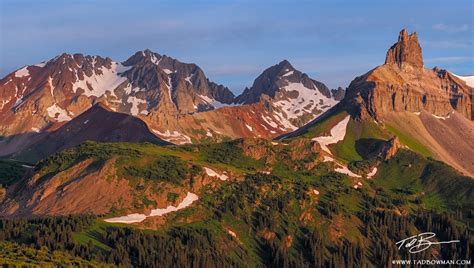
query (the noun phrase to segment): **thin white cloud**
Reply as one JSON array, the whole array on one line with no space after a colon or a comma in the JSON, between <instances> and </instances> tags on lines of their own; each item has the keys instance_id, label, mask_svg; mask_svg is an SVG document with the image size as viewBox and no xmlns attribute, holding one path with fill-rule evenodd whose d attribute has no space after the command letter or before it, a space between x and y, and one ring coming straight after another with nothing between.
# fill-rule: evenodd
<instances>
[{"instance_id":1,"label":"thin white cloud","mask_svg":"<svg viewBox=\"0 0 474 268\"><path fill-rule=\"evenodd\" d=\"M453 49L468 48L472 45L464 41L454 40L448 40L444 41L423 41L422 44L424 47L444 49Z\"/></svg>"},{"instance_id":2,"label":"thin white cloud","mask_svg":"<svg viewBox=\"0 0 474 268\"><path fill-rule=\"evenodd\" d=\"M425 63L434 64L441 63L446 64L450 64L463 63L473 61L473 57L459 56L449 56L447 57L441 57L429 58L424 60Z\"/></svg>"},{"instance_id":3,"label":"thin white cloud","mask_svg":"<svg viewBox=\"0 0 474 268\"><path fill-rule=\"evenodd\" d=\"M466 24L458 25L448 25L443 23L439 23L432 26L433 30L441 31L446 32L453 33L460 32L464 32L469 30L470 28L470 26Z\"/></svg>"}]
</instances>

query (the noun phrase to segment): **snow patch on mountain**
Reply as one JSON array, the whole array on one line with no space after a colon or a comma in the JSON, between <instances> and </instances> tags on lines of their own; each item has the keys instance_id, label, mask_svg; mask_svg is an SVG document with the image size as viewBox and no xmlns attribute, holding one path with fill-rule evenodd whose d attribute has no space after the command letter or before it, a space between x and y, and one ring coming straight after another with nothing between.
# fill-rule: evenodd
<instances>
[{"instance_id":1,"label":"snow patch on mountain","mask_svg":"<svg viewBox=\"0 0 474 268\"><path fill-rule=\"evenodd\" d=\"M354 177L360 178L361 176L357 174L354 173L348 169L348 167L336 161L336 160L329 156L324 156L323 161L324 162L334 162L338 167L335 169L333 170L339 173L345 174L349 176Z\"/></svg>"},{"instance_id":2,"label":"snow patch on mountain","mask_svg":"<svg viewBox=\"0 0 474 268\"><path fill-rule=\"evenodd\" d=\"M269 125L274 128L277 128L278 126L278 124L274 122L273 122L272 118L266 116L262 116L262 119Z\"/></svg>"},{"instance_id":3,"label":"snow patch on mountain","mask_svg":"<svg viewBox=\"0 0 474 268\"><path fill-rule=\"evenodd\" d=\"M449 119L452 113L454 113L454 111L452 111L452 112L445 116L439 116L432 114L432 116L438 119L444 120Z\"/></svg>"},{"instance_id":4,"label":"snow patch on mountain","mask_svg":"<svg viewBox=\"0 0 474 268\"><path fill-rule=\"evenodd\" d=\"M130 66L126 67L121 64L116 62L112 62L111 68L101 67L102 74L95 73L91 76L84 75L84 79L80 80L76 72L76 82L73 83L73 89L74 93L80 88L84 90L83 94L90 98L90 96L101 97L108 91L115 96L114 91L117 87L127 80L127 78L120 75L122 73L126 71L132 67Z\"/></svg>"},{"instance_id":5,"label":"snow patch on mountain","mask_svg":"<svg viewBox=\"0 0 474 268\"><path fill-rule=\"evenodd\" d=\"M151 59L152 63L153 63L158 66L162 59L163 58L158 59L154 54L151 54Z\"/></svg>"},{"instance_id":6,"label":"snow patch on mountain","mask_svg":"<svg viewBox=\"0 0 474 268\"><path fill-rule=\"evenodd\" d=\"M172 73L174 72L168 69L164 68L163 71L168 75Z\"/></svg>"},{"instance_id":7,"label":"snow patch on mountain","mask_svg":"<svg viewBox=\"0 0 474 268\"><path fill-rule=\"evenodd\" d=\"M185 82L186 80L189 84L193 85L192 80L191 82L191 78L192 78L194 74L191 74L185 78Z\"/></svg>"},{"instance_id":8,"label":"snow patch on mountain","mask_svg":"<svg viewBox=\"0 0 474 268\"><path fill-rule=\"evenodd\" d=\"M202 100L216 109L223 107L230 106L236 106L233 104L228 104L222 103L214 99L204 95L199 95L199 96Z\"/></svg>"},{"instance_id":9,"label":"snow patch on mountain","mask_svg":"<svg viewBox=\"0 0 474 268\"><path fill-rule=\"evenodd\" d=\"M292 75L294 72L295 71L290 71L286 73L281 77L284 77Z\"/></svg>"},{"instance_id":10,"label":"snow patch on mountain","mask_svg":"<svg viewBox=\"0 0 474 268\"><path fill-rule=\"evenodd\" d=\"M467 85L471 87L474 87L474 75L472 76L460 76L453 73L450 74L452 74L456 77L466 82Z\"/></svg>"},{"instance_id":11,"label":"snow patch on mountain","mask_svg":"<svg viewBox=\"0 0 474 268\"><path fill-rule=\"evenodd\" d=\"M277 101L275 105L280 108L284 111L288 119L296 119L304 113L302 112L310 113L314 113L313 109L317 108L323 113L338 102L333 99L329 98L320 93L318 89L311 89L306 87L301 83L290 83L281 89L285 90L287 92L297 91L298 95L296 98L289 98Z\"/></svg>"},{"instance_id":12,"label":"snow patch on mountain","mask_svg":"<svg viewBox=\"0 0 474 268\"><path fill-rule=\"evenodd\" d=\"M187 192L187 194L185 198L179 203L177 207L171 205L166 208L162 209L159 208L151 210L150 217L153 216L160 216L176 211L183 209L189 206L194 202L198 200L199 198L196 194L189 192Z\"/></svg>"},{"instance_id":13,"label":"snow patch on mountain","mask_svg":"<svg viewBox=\"0 0 474 268\"><path fill-rule=\"evenodd\" d=\"M213 177L218 177L220 180L225 181L229 178L228 176L224 174L220 174L213 170L209 168L205 167L204 168L204 169L207 175Z\"/></svg>"},{"instance_id":14,"label":"snow patch on mountain","mask_svg":"<svg viewBox=\"0 0 474 268\"><path fill-rule=\"evenodd\" d=\"M200 198L195 194L188 191L186 197L179 203L177 207L170 205L165 208L152 209L150 215L141 214L135 213L124 216L106 219L103 221L111 223L123 223L128 224L141 222L149 217L158 216L162 216L169 213L184 209L189 206Z\"/></svg>"},{"instance_id":15,"label":"snow patch on mountain","mask_svg":"<svg viewBox=\"0 0 474 268\"><path fill-rule=\"evenodd\" d=\"M172 131L166 130L165 132L161 132L157 130L153 129L152 130L153 132L157 134L163 139L169 142L177 144L191 144L192 142L191 138L189 136L182 134L177 131Z\"/></svg>"},{"instance_id":16,"label":"snow patch on mountain","mask_svg":"<svg viewBox=\"0 0 474 268\"><path fill-rule=\"evenodd\" d=\"M54 118L59 122L68 121L72 119L69 115L67 111L63 109L56 104L53 104L53 105L47 108L48 115L52 118Z\"/></svg>"},{"instance_id":17,"label":"snow patch on mountain","mask_svg":"<svg viewBox=\"0 0 474 268\"><path fill-rule=\"evenodd\" d=\"M367 178L371 178L372 177L376 174L378 170L377 167L374 167L372 171L371 172L367 174Z\"/></svg>"},{"instance_id":18,"label":"snow patch on mountain","mask_svg":"<svg viewBox=\"0 0 474 268\"><path fill-rule=\"evenodd\" d=\"M139 109L139 105L142 104L147 103L146 100L141 99L133 96L129 96L127 100L127 102L132 104L132 106L130 109L130 113L135 116L136 116L140 113L141 113Z\"/></svg>"},{"instance_id":19,"label":"snow patch on mountain","mask_svg":"<svg viewBox=\"0 0 474 268\"><path fill-rule=\"evenodd\" d=\"M354 173L347 168L347 167L336 162L336 165L337 163L339 167L335 169L336 172L348 175L348 176L360 178L361 176L357 174Z\"/></svg>"},{"instance_id":20,"label":"snow patch on mountain","mask_svg":"<svg viewBox=\"0 0 474 268\"><path fill-rule=\"evenodd\" d=\"M334 144L344 139L348 122L349 122L350 117L349 115L333 127L330 131L331 136L322 136L311 139L318 142L323 150L330 154L332 154L328 147L327 146L331 144Z\"/></svg>"},{"instance_id":21,"label":"snow patch on mountain","mask_svg":"<svg viewBox=\"0 0 474 268\"><path fill-rule=\"evenodd\" d=\"M48 85L50 89L50 93L53 98L54 96L54 88L52 84L52 79L50 75L48 78Z\"/></svg>"},{"instance_id":22,"label":"snow patch on mountain","mask_svg":"<svg viewBox=\"0 0 474 268\"><path fill-rule=\"evenodd\" d=\"M26 66L20 69L15 72L15 77L20 78L25 77L30 75L29 73L28 66Z\"/></svg>"},{"instance_id":23,"label":"snow patch on mountain","mask_svg":"<svg viewBox=\"0 0 474 268\"><path fill-rule=\"evenodd\" d=\"M48 63L45 61L42 62L37 64L32 65L34 66L42 68Z\"/></svg>"}]
</instances>

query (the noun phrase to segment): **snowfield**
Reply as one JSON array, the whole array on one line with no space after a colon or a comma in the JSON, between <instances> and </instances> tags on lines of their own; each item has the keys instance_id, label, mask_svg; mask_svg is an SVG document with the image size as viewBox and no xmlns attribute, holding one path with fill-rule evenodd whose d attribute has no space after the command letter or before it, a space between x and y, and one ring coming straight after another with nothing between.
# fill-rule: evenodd
<instances>
[{"instance_id":1,"label":"snowfield","mask_svg":"<svg viewBox=\"0 0 474 268\"><path fill-rule=\"evenodd\" d=\"M145 214L141 214L135 213L134 214L130 214L125 216L117 217L103 220L110 223L124 223L129 224L134 223L141 222L146 219L147 216Z\"/></svg>"},{"instance_id":2,"label":"snowfield","mask_svg":"<svg viewBox=\"0 0 474 268\"><path fill-rule=\"evenodd\" d=\"M101 97L108 91L115 96L114 91L117 87L127 80L127 78L120 75L120 73L124 72L132 67L126 67L121 64L116 62L112 62L111 68L101 67L102 74L97 74L95 73L91 76L84 75L84 80L80 80L76 72L76 81L73 85L73 89L74 93L80 88L84 90L83 94L90 98L90 96Z\"/></svg>"},{"instance_id":3,"label":"snowfield","mask_svg":"<svg viewBox=\"0 0 474 268\"><path fill-rule=\"evenodd\" d=\"M474 87L474 75L468 76L460 76L453 73L450 74L452 74L456 77L466 82L467 85L471 87Z\"/></svg>"},{"instance_id":4,"label":"snowfield","mask_svg":"<svg viewBox=\"0 0 474 268\"><path fill-rule=\"evenodd\" d=\"M290 83L286 86L282 88L286 91L289 92L295 91L298 92L298 97L294 99L286 100L282 100L275 102L275 105L280 108L285 112L287 119L295 119L304 114L302 112L312 113L315 108L317 108L323 112L324 112L337 103L334 99L328 98L319 91L316 86L313 86L317 89L311 89L306 87L301 83Z\"/></svg>"},{"instance_id":5,"label":"snowfield","mask_svg":"<svg viewBox=\"0 0 474 268\"><path fill-rule=\"evenodd\" d=\"M312 139L318 142L321 146L323 150L332 155L332 154L327 145L334 144L344 139L348 122L349 122L350 117L349 115L345 118L330 130L331 135L329 136L322 136L314 138Z\"/></svg>"},{"instance_id":6,"label":"snowfield","mask_svg":"<svg viewBox=\"0 0 474 268\"><path fill-rule=\"evenodd\" d=\"M194 202L199 199L197 195L193 193L187 192L186 196L183 200L177 207L169 205L169 206L163 209L159 208L151 210L150 215L141 214L135 213L124 216L106 219L103 221L111 223L123 223L128 224L141 222L149 217L158 216L162 216L171 212L177 211L185 208L189 206Z\"/></svg>"},{"instance_id":7,"label":"snowfield","mask_svg":"<svg viewBox=\"0 0 474 268\"><path fill-rule=\"evenodd\" d=\"M332 155L332 154L327 145L336 143L343 140L345 136L348 123L350 119L350 114L337 124L330 130L331 136L322 136L311 139L316 141L320 144L322 149L329 154ZM323 156L323 162L334 162L339 167L334 170L337 172L348 175L354 177L360 178L361 176L350 171L347 167L338 162L333 158L329 156Z\"/></svg>"},{"instance_id":8,"label":"snowfield","mask_svg":"<svg viewBox=\"0 0 474 268\"><path fill-rule=\"evenodd\" d=\"M20 77L25 77L30 75L29 73L28 66L26 66L20 69L15 72L15 77L22 78Z\"/></svg>"}]
</instances>

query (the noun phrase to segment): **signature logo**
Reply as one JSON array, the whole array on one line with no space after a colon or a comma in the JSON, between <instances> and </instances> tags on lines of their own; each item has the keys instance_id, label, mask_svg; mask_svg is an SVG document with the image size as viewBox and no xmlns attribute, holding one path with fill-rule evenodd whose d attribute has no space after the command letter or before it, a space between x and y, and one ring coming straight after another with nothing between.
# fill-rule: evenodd
<instances>
[{"instance_id":1,"label":"signature logo","mask_svg":"<svg viewBox=\"0 0 474 268\"><path fill-rule=\"evenodd\" d=\"M410 253L416 253L421 252L429 248L433 245L456 243L460 242L459 240L443 241L432 241L429 239L435 238L436 234L432 232L425 232L417 235L406 238L395 243L398 247L398 249L404 248L408 248Z\"/></svg>"}]
</instances>

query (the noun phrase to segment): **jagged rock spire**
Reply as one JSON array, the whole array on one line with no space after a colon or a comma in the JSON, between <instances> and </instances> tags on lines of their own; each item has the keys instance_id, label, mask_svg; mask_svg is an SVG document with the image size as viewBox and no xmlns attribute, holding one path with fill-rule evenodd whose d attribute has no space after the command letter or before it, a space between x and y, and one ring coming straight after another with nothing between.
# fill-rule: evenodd
<instances>
[{"instance_id":1,"label":"jagged rock spire","mask_svg":"<svg viewBox=\"0 0 474 268\"><path fill-rule=\"evenodd\" d=\"M400 67L404 65L410 65L417 68L423 68L423 64L422 51L418 41L418 38L416 32L409 34L404 28L399 35L398 42L391 46L387 53L386 57L385 64L389 64L396 65Z\"/></svg>"}]
</instances>

